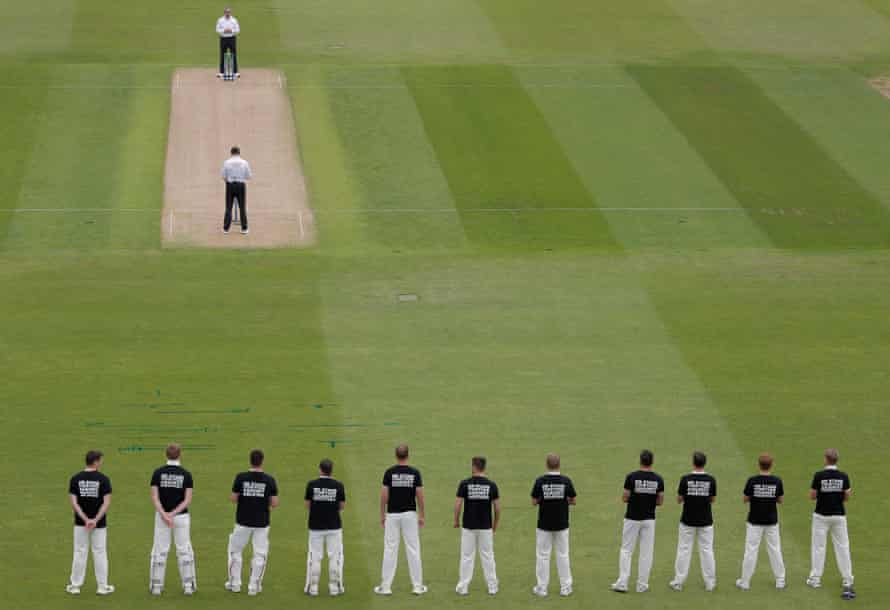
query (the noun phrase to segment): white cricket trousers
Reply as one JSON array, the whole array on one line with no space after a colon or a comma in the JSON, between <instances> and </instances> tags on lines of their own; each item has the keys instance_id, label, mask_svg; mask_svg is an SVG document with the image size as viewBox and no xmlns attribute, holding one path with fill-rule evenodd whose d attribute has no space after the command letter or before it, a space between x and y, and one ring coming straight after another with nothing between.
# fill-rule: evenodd
<instances>
[{"instance_id":1,"label":"white cricket trousers","mask_svg":"<svg viewBox=\"0 0 890 610\"><path fill-rule=\"evenodd\" d=\"M328 583L330 595L338 595L344 592L343 579L343 546L342 529L334 530L309 530L306 585L303 592L317 594L321 572L322 561L326 548L328 559L329 578Z\"/></svg>"},{"instance_id":2,"label":"white cricket trousers","mask_svg":"<svg viewBox=\"0 0 890 610\"><path fill-rule=\"evenodd\" d=\"M242 526L237 523L232 533L229 537L228 552L228 583L233 587L241 587L242 551L249 541L252 541L253 552L248 586L250 590L261 591L263 578L269 553L269 527L259 528Z\"/></svg>"},{"instance_id":3,"label":"white cricket trousers","mask_svg":"<svg viewBox=\"0 0 890 610\"><path fill-rule=\"evenodd\" d=\"M172 539L175 546L181 581L184 588L196 590L196 573L194 552L190 540L190 513L176 515L173 519L173 528L169 527L156 511L155 517L153 545L150 560L150 590L156 588L163 590L165 581L166 565Z\"/></svg>"},{"instance_id":4,"label":"white cricket trousers","mask_svg":"<svg viewBox=\"0 0 890 610\"><path fill-rule=\"evenodd\" d=\"M781 548L780 532L778 524L765 526L746 523L746 536L741 578L743 586L748 587L756 567L761 541L765 536L767 552L773 574L777 583L784 583L786 575Z\"/></svg>"},{"instance_id":5,"label":"white cricket trousers","mask_svg":"<svg viewBox=\"0 0 890 610\"><path fill-rule=\"evenodd\" d=\"M557 531L536 530L536 576L538 589L544 590L548 589L550 577L550 555L555 548L557 570L561 589L571 589L573 582L570 566L569 541L569 528Z\"/></svg>"},{"instance_id":6,"label":"white cricket trousers","mask_svg":"<svg viewBox=\"0 0 890 610\"><path fill-rule=\"evenodd\" d=\"M384 537L384 552L383 556L381 585L384 590L390 590L396 571L400 541L400 537L404 539L407 560L410 577L413 587L419 587L423 585L423 579L419 533L418 517L415 511L399 513L387 513L385 518Z\"/></svg>"},{"instance_id":7,"label":"white cricket trousers","mask_svg":"<svg viewBox=\"0 0 890 610\"><path fill-rule=\"evenodd\" d=\"M630 578L633 552L639 540L638 575L637 584L642 587L648 587L653 560L655 533L655 520L640 520L624 519L619 562L619 576L616 585L627 589Z\"/></svg>"},{"instance_id":8,"label":"white cricket trousers","mask_svg":"<svg viewBox=\"0 0 890 610\"><path fill-rule=\"evenodd\" d=\"M83 526L74 526L73 541L73 558L70 582L72 586L80 588L84 583L88 557L92 551L94 570L98 587L102 588L108 585L108 564L106 543L107 539L107 528L96 528L89 530Z\"/></svg>"},{"instance_id":9,"label":"white cricket trousers","mask_svg":"<svg viewBox=\"0 0 890 610\"><path fill-rule=\"evenodd\" d=\"M830 533L835 553L836 562L844 586L852 586L854 579L852 572L850 549L846 517L842 515L834 516L824 516L814 512L812 521L811 566L810 579L820 581L824 572L826 553L827 538Z\"/></svg>"},{"instance_id":10,"label":"white cricket trousers","mask_svg":"<svg viewBox=\"0 0 890 610\"><path fill-rule=\"evenodd\" d=\"M672 582L679 585L683 585L687 581L691 559L692 551L697 536L702 575L706 589L713 589L716 585L716 567L713 547L714 531L713 526L699 527L693 527L680 523L679 530L677 552L675 564L675 576Z\"/></svg>"},{"instance_id":11,"label":"white cricket trousers","mask_svg":"<svg viewBox=\"0 0 890 610\"><path fill-rule=\"evenodd\" d=\"M468 587L473 577L477 550L481 561L483 573L489 590L497 590L498 584L493 546L493 529L461 529L461 557L459 571L459 580L457 588L464 590Z\"/></svg>"}]
</instances>

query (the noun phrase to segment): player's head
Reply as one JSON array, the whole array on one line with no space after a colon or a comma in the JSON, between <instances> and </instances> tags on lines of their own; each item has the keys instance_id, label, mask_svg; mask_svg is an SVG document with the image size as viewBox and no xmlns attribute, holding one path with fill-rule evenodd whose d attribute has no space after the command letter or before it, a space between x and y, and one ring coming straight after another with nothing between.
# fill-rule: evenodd
<instances>
[{"instance_id":1,"label":"player's head","mask_svg":"<svg viewBox=\"0 0 890 610\"><path fill-rule=\"evenodd\" d=\"M486 467L487 461L485 457L481 456L476 456L472 458L472 468L474 472L480 473L484 472Z\"/></svg>"},{"instance_id":2,"label":"player's head","mask_svg":"<svg viewBox=\"0 0 890 610\"><path fill-rule=\"evenodd\" d=\"M768 453L761 453L758 458L758 463L760 470L765 471L771 470L773 463L773 457Z\"/></svg>"},{"instance_id":3,"label":"player's head","mask_svg":"<svg viewBox=\"0 0 890 610\"><path fill-rule=\"evenodd\" d=\"M170 443L166 448L165 453L168 460L179 460L181 455L181 451L182 449L180 445L176 443Z\"/></svg>"},{"instance_id":4,"label":"player's head","mask_svg":"<svg viewBox=\"0 0 890 610\"><path fill-rule=\"evenodd\" d=\"M91 467L98 467L101 465L103 454L100 450L89 450L85 456L85 462L86 466Z\"/></svg>"},{"instance_id":5,"label":"player's head","mask_svg":"<svg viewBox=\"0 0 890 610\"><path fill-rule=\"evenodd\" d=\"M229 8L228 6L224 8L224 14L226 17L230 17L232 12L230 6Z\"/></svg>"},{"instance_id":6,"label":"player's head","mask_svg":"<svg viewBox=\"0 0 890 610\"><path fill-rule=\"evenodd\" d=\"M252 467L257 468L261 467L264 462L264 454L262 450L258 449L255 449L250 452L250 463Z\"/></svg>"},{"instance_id":7,"label":"player's head","mask_svg":"<svg viewBox=\"0 0 890 610\"><path fill-rule=\"evenodd\" d=\"M839 459L839 454L837 449L833 448L829 448L824 452L825 463L828 465L836 465Z\"/></svg>"},{"instance_id":8,"label":"player's head","mask_svg":"<svg viewBox=\"0 0 890 610\"><path fill-rule=\"evenodd\" d=\"M319 470L322 475L327 476L331 476L333 469L333 462L329 459L326 458L321 460L319 464Z\"/></svg>"},{"instance_id":9,"label":"player's head","mask_svg":"<svg viewBox=\"0 0 890 610\"><path fill-rule=\"evenodd\" d=\"M230 154L234 156L240 156L240 147L238 146L232 146L230 150Z\"/></svg>"},{"instance_id":10,"label":"player's head","mask_svg":"<svg viewBox=\"0 0 890 610\"><path fill-rule=\"evenodd\" d=\"M549 453L546 458L546 465L549 471L558 471L561 463L560 456L554 453Z\"/></svg>"},{"instance_id":11,"label":"player's head","mask_svg":"<svg viewBox=\"0 0 890 610\"><path fill-rule=\"evenodd\" d=\"M396 447L395 452L395 456L399 461L403 461L408 459L409 455L409 448L407 444L401 444Z\"/></svg>"},{"instance_id":12,"label":"player's head","mask_svg":"<svg viewBox=\"0 0 890 610\"><path fill-rule=\"evenodd\" d=\"M641 451L639 458L641 466L646 467L651 467L654 462L654 455L652 451L647 449Z\"/></svg>"},{"instance_id":13,"label":"player's head","mask_svg":"<svg viewBox=\"0 0 890 610\"><path fill-rule=\"evenodd\" d=\"M704 468L707 462L707 458L705 454L700 451L694 451L692 460L694 468Z\"/></svg>"}]
</instances>

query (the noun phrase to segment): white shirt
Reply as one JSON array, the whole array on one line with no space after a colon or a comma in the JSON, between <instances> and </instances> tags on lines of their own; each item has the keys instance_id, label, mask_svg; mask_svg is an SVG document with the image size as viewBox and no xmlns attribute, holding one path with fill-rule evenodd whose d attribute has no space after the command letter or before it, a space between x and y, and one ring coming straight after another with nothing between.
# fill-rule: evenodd
<instances>
[{"instance_id":1,"label":"white shirt","mask_svg":"<svg viewBox=\"0 0 890 610\"><path fill-rule=\"evenodd\" d=\"M225 161L222 168L222 177L228 182L245 182L252 177L250 167L247 161L236 154Z\"/></svg>"},{"instance_id":2,"label":"white shirt","mask_svg":"<svg viewBox=\"0 0 890 610\"><path fill-rule=\"evenodd\" d=\"M240 33L240 26L236 18L232 17L227 18L224 16L218 19L216 26L216 31L220 36L225 38L232 37ZM224 31L231 28L232 32L228 33Z\"/></svg>"}]
</instances>

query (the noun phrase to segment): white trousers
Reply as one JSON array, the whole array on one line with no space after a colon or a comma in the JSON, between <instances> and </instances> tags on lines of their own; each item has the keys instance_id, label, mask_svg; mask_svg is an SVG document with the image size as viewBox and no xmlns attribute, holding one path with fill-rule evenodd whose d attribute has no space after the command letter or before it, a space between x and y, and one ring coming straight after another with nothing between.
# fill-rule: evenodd
<instances>
[{"instance_id":1,"label":"white trousers","mask_svg":"<svg viewBox=\"0 0 890 610\"><path fill-rule=\"evenodd\" d=\"M761 541L765 536L767 552L773 574L777 582L784 581L786 576L781 547L779 525L754 525L747 522L744 556L742 566L741 580L744 586L749 586L757 564Z\"/></svg>"},{"instance_id":2,"label":"white trousers","mask_svg":"<svg viewBox=\"0 0 890 610\"><path fill-rule=\"evenodd\" d=\"M73 539L73 557L70 581L71 585L80 588L84 583L88 557L92 551L94 570L98 587L102 588L108 585L108 564L106 543L107 539L107 528L96 528L89 530L83 526L74 526Z\"/></svg>"},{"instance_id":3,"label":"white trousers","mask_svg":"<svg viewBox=\"0 0 890 610\"><path fill-rule=\"evenodd\" d=\"M384 539L384 552L383 556L381 585L383 589L390 590L396 571L400 539L404 539L406 554L411 582L414 587L423 586L423 579L419 533L418 517L415 511L401 513L387 513L385 518Z\"/></svg>"},{"instance_id":4,"label":"white trousers","mask_svg":"<svg viewBox=\"0 0 890 610\"><path fill-rule=\"evenodd\" d=\"M706 588L712 588L716 586L716 569L713 545L714 531L713 526L699 527L690 527L680 522L679 529L677 552L675 564L675 576L673 582L680 585L684 584L688 577L692 551L697 536L702 575Z\"/></svg>"},{"instance_id":5,"label":"white trousers","mask_svg":"<svg viewBox=\"0 0 890 610\"><path fill-rule=\"evenodd\" d=\"M150 589L157 588L164 589L166 565L172 539L175 547L182 586L196 590L196 574L194 553L190 539L190 517L188 513L176 515L173 519L173 528L169 527L156 511L155 517L153 545L150 560Z\"/></svg>"},{"instance_id":6,"label":"white trousers","mask_svg":"<svg viewBox=\"0 0 890 610\"><path fill-rule=\"evenodd\" d=\"M498 589L498 584L493 546L493 531L489 529L475 530L461 529L461 555L459 571L459 581L457 587L465 590L469 585L473 577L477 549L481 562L484 576L489 589Z\"/></svg>"},{"instance_id":7,"label":"white trousers","mask_svg":"<svg viewBox=\"0 0 890 610\"><path fill-rule=\"evenodd\" d=\"M555 548L557 570L561 589L571 588L573 583L570 566L569 543L569 528L558 531L548 531L536 529L536 573L537 585L539 589L546 590L549 585L550 575L550 555Z\"/></svg>"},{"instance_id":8,"label":"white trousers","mask_svg":"<svg viewBox=\"0 0 890 610\"><path fill-rule=\"evenodd\" d=\"M304 592L317 593L321 572L322 561L326 547L328 559L329 576L328 583L330 595L337 595L344 592L343 579L343 546L342 529L335 530L309 530L306 585Z\"/></svg>"},{"instance_id":9,"label":"white trousers","mask_svg":"<svg viewBox=\"0 0 890 610\"><path fill-rule=\"evenodd\" d=\"M633 552L639 540L638 575L637 582L639 586L648 587L653 560L655 533L655 520L638 520L624 519L619 562L619 576L616 585L627 588L630 578Z\"/></svg>"},{"instance_id":10,"label":"white trousers","mask_svg":"<svg viewBox=\"0 0 890 610\"><path fill-rule=\"evenodd\" d=\"M262 588L262 580L265 572L269 551L269 527L261 528L247 527L236 524L232 533L229 537L228 552L228 583L235 587L241 587L242 551L249 541L252 541L253 552L248 587L259 592Z\"/></svg>"},{"instance_id":11,"label":"white trousers","mask_svg":"<svg viewBox=\"0 0 890 610\"><path fill-rule=\"evenodd\" d=\"M831 535L837 565L844 586L852 586L854 579L852 572L852 566L846 516L825 516L813 513L812 525L811 568L810 579L821 580L823 574L826 555L827 537Z\"/></svg>"}]
</instances>

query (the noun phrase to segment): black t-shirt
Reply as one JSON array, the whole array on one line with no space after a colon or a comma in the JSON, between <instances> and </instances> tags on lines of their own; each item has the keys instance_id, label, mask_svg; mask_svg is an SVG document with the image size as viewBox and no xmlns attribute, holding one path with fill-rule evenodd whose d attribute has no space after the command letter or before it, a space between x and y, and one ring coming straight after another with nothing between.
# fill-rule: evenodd
<instances>
[{"instance_id":1,"label":"black t-shirt","mask_svg":"<svg viewBox=\"0 0 890 610\"><path fill-rule=\"evenodd\" d=\"M815 473L811 486L817 493L815 513L825 516L834 516L845 515L845 507L844 502L845 492L851 488L850 480L846 473L835 468L827 468Z\"/></svg>"},{"instance_id":2,"label":"black t-shirt","mask_svg":"<svg viewBox=\"0 0 890 610\"><path fill-rule=\"evenodd\" d=\"M167 464L155 470L151 478L150 487L157 487L160 502L165 512L170 512L185 500L186 490L193 488L193 480L190 472L178 465ZM180 514L188 513L187 507Z\"/></svg>"},{"instance_id":3,"label":"black t-shirt","mask_svg":"<svg viewBox=\"0 0 890 610\"><path fill-rule=\"evenodd\" d=\"M383 485L389 488L387 507L387 513L401 513L417 510L416 503L416 489L423 486L421 472L410 465L395 465L386 470L383 479Z\"/></svg>"},{"instance_id":4,"label":"black t-shirt","mask_svg":"<svg viewBox=\"0 0 890 610\"><path fill-rule=\"evenodd\" d=\"M656 519L657 494L664 492L665 488L663 478L653 471L638 470L627 475L624 485L624 489L630 491L627 506L625 518L638 521Z\"/></svg>"},{"instance_id":5,"label":"black t-shirt","mask_svg":"<svg viewBox=\"0 0 890 610\"><path fill-rule=\"evenodd\" d=\"M778 499L784 495L783 481L777 476L760 474L749 478L744 489L744 495L749 498L749 509L748 522L753 525L774 525L778 523L778 514L777 505Z\"/></svg>"},{"instance_id":6,"label":"black t-shirt","mask_svg":"<svg viewBox=\"0 0 890 610\"><path fill-rule=\"evenodd\" d=\"M279 494L275 479L264 472L248 471L237 474L232 487L232 492L239 494L236 513L236 523L246 527L268 527L270 523L270 498Z\"/></svg>"},{"instance_id":7,"label":"black t-shirt","mask_svg":"<svg viewBox=\"0 0 890 610\"><path fill-rule=\"evenodd\" d=\"M531 497L539 500L537 528L546 531L560 531L569 528L569 499L576 497L575 489L571 480L567 477L560 474L549 473L538 478L535 482L531 493Z\"/></svg>"},{"instance_id":8,"label":"black t-shirt","mask_svg":"<svg viewBox=\"0 0 890 610\"><path fill-rule=\"evenodd\" d=\"M481 476L474 476L462 481L459 485L456 496L464 500L462 523L463 529L478 530L492 529L492 503L499 498L499 491L497 485L487 477Z\"/></svg>"},{"instance_id":9,"label":"black t-shirt","mask_svg":"<svg viewBox=\"0 0 890 610\"><path fill-rule=\"evenodd\" d=\"M346 502L345 488L342 483L330 477L322 477L309 482L306 488L304 499L310 502L308 526L309 530L336 530L342 528L340 513L340 502Z\"/></svg>"},{"instance_id":10,"label":"black t-shirt","mask_svg":"<svg viewBox=\"0 0 890 610\"><path fill-rule=\"evenodd\" d=\"M683 524L692 527L703 527L713 525L711 498L716 496L717 486L715 478L704 472L697 473L693 472L682 477L678 487L678 495L684 498L681 520Z\"/></svg>"},{"instance_id":11,"label":"black t-shirt","mask_svg":"<svg viewBox=\"0 0 890 610\"><path fill-rule=\"evenodd\" d=\"M92 519L97 515L103 503L104 497L112 493L111 481L107 476L97 471L88 471L84 470L74 475L69 481L69 494L76 496L78 505L87 517ZM97 528L106 528L107 517L103 516L97 523ZM85 522L75 513L75 525L84 526Z\"/></svg>"}]
</instances>

